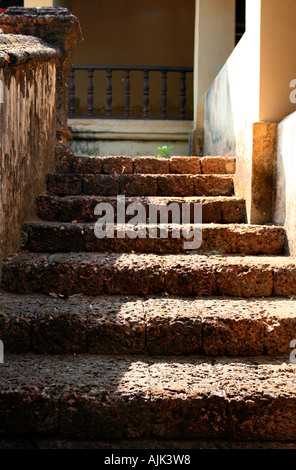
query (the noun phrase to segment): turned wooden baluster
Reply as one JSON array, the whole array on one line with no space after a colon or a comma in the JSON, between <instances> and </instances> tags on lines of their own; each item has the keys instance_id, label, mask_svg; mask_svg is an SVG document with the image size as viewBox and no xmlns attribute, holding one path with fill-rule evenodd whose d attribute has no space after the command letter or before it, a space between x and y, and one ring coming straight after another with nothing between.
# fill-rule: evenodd
<instances>
[{"instance_id":1,"label":"turned wooden baluster","mask_svg":"<svg viewBox=\"0 0 296 470\"><path fill-rule=\"evenodd\" d=\"M93 74L93 69L88 69L88 111L88 116L92 116L93 115L93 111L94 93Z\"/></svg>"},{"instance_id":2,"label":"turned wooden baluster","mask_svg":"<svg viewBox=\"0 0 296 470\"><path fill-rule=\"evenodd\" d=\"M148 117L149 113L149 107L148 109L149 103L149 72L148 70L144 70L144 76L143 95L143 106L144 104L143 111L143 117Z\"/></svg>"},{"instance_id":3,"label":"turned wooden baluster","mask_svg":"<svg viewBox=\"0 0 296 470\"><path fill-rule=\"evenodd\" d=\"M162 84L161 88L162 96L161 100L162 106L162 118L165 118L166 116L167 97L167 71L163 70L165 71L162 71Z\"/></svg>"},{"instance_id":4,"label":"turned wooden baluster","mask_svg":"<svg viewBox=\"0 0 296 470\"><path fill-rule=\"evenodd\" d=\"M125 117L129 117L130 113L130 70L126 70L125 77Z\"/></svg>"},{"instance_id":5,"label":"turned wooden baluster","mask_svg":"<svg viewBox=\"0 0 296 470\"><path fill-rule=\"evenodd\" d=\"M106 110L106 115L107 117L111 117L112 115L112 106L111 108L112 102L112 71L113 70L109 69L107 71L107 77L106 96L106 105L107 103Z\"/></svg>"},{"instance_id":6,"label":"turned wooden baluster","mask_svg":"<svg viewBox=\"0 0 296 470\"><path fill-rule=\"evenodd\" d=\"M69 75L69 114L70 116L74 116L75 114L75 71L76 70L72 69Z\"/></svg>"},{"instance_id":7,"label":"turned wooden baluster","mask_svg":"<svg viewBox=\"0 0 296 470\"><path fill-rule=\"evenodd\" d=\"M186 96L186 72L182 71L184 72L180 72L180 117L181 119L185 119L185 114Z\"/></svg>"}]
</instances>

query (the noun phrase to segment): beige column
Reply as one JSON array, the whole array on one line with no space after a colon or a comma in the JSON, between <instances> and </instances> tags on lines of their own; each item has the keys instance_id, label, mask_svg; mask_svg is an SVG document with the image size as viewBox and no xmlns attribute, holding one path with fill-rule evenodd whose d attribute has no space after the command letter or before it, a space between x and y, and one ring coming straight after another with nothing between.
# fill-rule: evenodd
<instances>
[{"instance_id":1,"label":"beige column","mask_svg":"<svg viewBox=\"0 0 296 470\"><path fill-rule=\"evenodd\" d=\"M237 195L245 198L247 202L247 220L253 224L264 224L272 221L275 177L274 179L276 151L277 129L277 123L296 110L296 103L291 102L290 95L293 90L290 86L292 81L296 78L296 66L295 55L296 33L295 27L296 19L296 9L295 0L247 0L247 38L250 45L249 52L256 60L245 81L235 84L243 90L249 90L248 99L250 103L254 102L253 119L249 119L248 124L244 127L238 124L237 141L237 168L235 180L235 190ZM246 111L241 98L237 97L232 103L233 107L239 109L242 116L246 118ZM257 87L250 92L250 76L258 76ZM237 57L246 63L248 55L245 50L244 57ZM247 146L247 135L251 135L251 143ZM239 60L235 67L240 68ZM257 96L256 100L252 99Z\"/></svg>"},{"instance_id":2,"label":"beige column","mask_svg":"<svg viewBox=\"0 0 296 470\"><path fill-rule=\"evenodd\" d=\"M70 11L72 7L72 0L24 0L24 7L30 8L31 7L63 7L68 8Z\"/></svg>"},{"instance_id":3,"label":"beige column","mask_svg":"<svg viewBox=\"0 0 296 470\"><path fill-rule=\"evenodd\" d=\"M235 45L235 0L196 0L195 23L195 41L194 64L194 117L193 146L192 153L201 153L201 138L204 121L204 113L205 93L226 61L233 50Z\"/></svg>"},{"instance_id":4,"label":"beige column","mask_svg":"<svg viewBox=\"0 0 296 470\"><path fill-rule=\"evenodd\" d=\"M53 7L54 5L54 0L24 0L24 7L28 8L35 7Z\"/></svg>"},{"instance_id":5,"label":"beige column","mask_svg":"<svg viewBox=\"0 0 296 470\"><path fill-rule=\"evenodd\" d=\"M292 90L290 86L291 81L296 79L296 61L295 56L296 34L296 5L295 0L261 0L261 25L260 58L260 104L259 108L260 116L260 121L273 121L278 122L288 115L296 110L296 105L290 101L290 95Z\"/></svg>"}]
</instances>

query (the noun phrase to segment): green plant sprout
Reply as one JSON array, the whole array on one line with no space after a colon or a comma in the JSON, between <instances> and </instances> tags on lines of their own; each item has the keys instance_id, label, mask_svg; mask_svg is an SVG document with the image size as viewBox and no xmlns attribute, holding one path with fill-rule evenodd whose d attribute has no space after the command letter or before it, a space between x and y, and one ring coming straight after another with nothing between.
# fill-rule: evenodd
<instances>
[{"instance_id":1,"label":"green plant sprout","mask_svg":"<svg viewBox=\"0 0 296 470\"><path fill-rule=\"evenodd\" d=\"M80 156L84 157L88 157L97 156L96 153L96 151L94 150L89 151L88 153L84 153Z\"/></svg>"},{"instance_id":2,"label":"green plant sprout","mask_svg":"<svg viewBox=\"0 0 296 470\"><path fill-rule=\"evenodd\" d=\"M162 152L156 156L159 158L159 157L170 158L171 154L170 150L173 149L173 146L170 147L164 146L160 147L158 147L158 151L159 150Z\"/></svg>"}]
</instances>

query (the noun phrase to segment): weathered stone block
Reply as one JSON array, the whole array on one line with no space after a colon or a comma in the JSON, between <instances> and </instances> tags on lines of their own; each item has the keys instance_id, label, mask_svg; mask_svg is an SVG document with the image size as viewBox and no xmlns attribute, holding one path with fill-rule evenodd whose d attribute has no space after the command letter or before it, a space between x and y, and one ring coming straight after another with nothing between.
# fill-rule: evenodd
<instances>
[{"instance_id":1,"label":"weathered stone block","mask_svg":"<svg viewBox=\"0 0 296 470\"><path fill-rule=\"evenodd\" d=\"M202 222L205 223L217 223L221 222L222 214L222 204L218 197L216 200L212 198L212 199L201 198L202 206Z\"/></svg>"},{"instance_id":2,"label":"weathered stone block","mask_svg":"<svg viewBox=\"0 0 296 470\"><path fill-rule=\"evenodd\" d=\"M194 196L194 183L192 175L165 175L163 176L157 176L157 194L160 196Z\"/></svg>"},{"instance_id":3,"label":"weathered stone block","mask_svg":"<svg viewBox=\"0 0 296 470\"><path fill-rule=\"evenodd\" d=\"M135 174L133 175L125 175L121 176L120 181L120 194L124 194L127 196L157 196L157 179L150 175L141 175Z\"/></svg>"},{"instance_id":4,"label":"weathered stone block","mask_svg":"<svg viewBox=\"0 0 296 470\"><path fill-rule=\"evenodd\" d=\"M6 355L5 365L2 369L0 381L0 401L1 405L0 410L1 434L19 435L38 434L57 434L59 427L59 403L62 386L57 379L53 380L53 366L52 359L42 358L42 367L38 366L36 359L29 355L21 358L18 356L10 356Z\"/></svg>"},{"instance_id":5,"label":"weathered stone block","mask_svg":"<svg viewBox=\"0 0 296 470\"><path fill-rule=\"evenodd\" d=\"M265 266L263 261L258 265L255 263L245 262L243 258L236 258L232 260L230 259L225 261L224 265L218 266L216 271L217 273L217 292L221 295L227 295L237 297L270 297L273 293L273 270L267 263Z\"/></svg>"},{"instance_id":6,"label":"weathered stone block","mask_svg":"<svg viewBox=\"0 0 296 470\"><path fill-rule=\"evenodd\" d=\"M216 438L225 436L227 431L227 404L222 392L211 372L212 366L208 361L184 359L177 361L172 360L154 360L150 367L151 381L151 404L152 434L158 437L191 439L196 438Z\"/></svg>"},{"instance_id":7,"label":"weathered stone block","mask_svg":"<svg viewBox=\"0 0 296 470\"><path fill-rule=\"evenodd\" d=\"M163 291L163 285L164 283L161 258L155 255L127 255L123 254L121 255L110 255L105 273L105 288L107 294L115 295L121 295L125 294L130 295L136 295L157 294Z\"/></svg>"},{"instance_id":8,"label":"weathered stone block","mask_svg":"<svg viewBox=\"0 0 296 470\"><path fill-rule=\"evenodd\" d=\"M83 193L86 195L100 195L111 196L119 194L120 191L119 186L119 176L115 175L83 175Z\"/></svg>"},{"instance_id":9,"label":"weathered stone block","mask_svg":"<svg viewBox=\"0 0 296 470\"><path fill-rule=\"evenodd\" d=\"M32 318L35 319L34 313L31 308L26 308L26 303L15 297L13 299L10 297L1 295L0 300L0 336L1 340L5 346L5 353L13 352L14 353L25 353L31 351L31 342Z\"/></svg>"},{"instance_id":10,"label":"weathered stone block","mask_svg":"<svg viewBox=\"0 0 296 470\"><path fill-rule=\"evenodd\" d=\"M132 157L124 156L107 156L102 158L102 172L106 174L132 174L133 172L133 161Z\"/></svg>"},{"instance_id":11,"label":"weathered stone block","mask_svg":"<svg viewBox=\"0 0 296 470\"><path fill-rule=\"evenodd\" d=\"M235 174L236 166L236 161L235 157L202 157L201 162L202 174Z\"/></svg>"},{"instance_id":12,"label":"weathered stone block","mask_svg":"<svg viewBox=\"0 0 296 470\"><path fill-rule=\"evenodd\" d=\"M229 254L233 254L238 253L237 248L237 237L235 231L229 227L225 225L203 225L202 234L202 244L200 248L200 252L205 253Z\"/></svg>"},{"instance_id":13,"label":"weathered stone block","mask_svg":"<svg viewBox=\"0 0 296 470\"><path fill-rule=\"evenodd\" d=\"M134 173L143 174L168 174L170 171L170 161L164 158L148 157L137 157L133 159L134 163Z\"/></svg>"},{"instance_id":14,"label":"weathered stone block","mask_svg":"<svg viewBox=\"0 0 296 470\"><path fill-rule=\"evenodd\" d=\"M84 174L101 174L102 172L102 159L98 157L81 157L75 156L72 160L72 169L73 173Z\"/></svg>"},{"instance_id":15,"label":"weathered stone block","mask_svg":"<svg viewBox=\"0 0 296 470\"><path fill-rule=\"evenodd\" d=\"M43 223L32 223L24 224L22 230L22 236L24 240L24 244L23 248L33 252L44 252L48 253L59 252L84 251L84 240L83 227L75 224L61 224L54 222L45 222Z\"/></svg>"},{"instance_id":16,"label":"weathered stone block","mask_svg":"<svg viewBox=\"0 0 296 470\"><path fill-rule=\"evenodd\" d=\"M174 355L195 354L201 352L202 348L202 319L201 312L194 305L194 301L165 298L163 299L149 299L144 303L144 307L146 318L146 326L147 348L150 355Z\"/></svg>"},{"instance_id":17,"label":"weathered stone block","mask_svg":"<svg viewBox=\"0 0 296 470\"><path fill-rule=\"evenodd\" d=\"M296 267L292 262L291 264L283 267L277 266L274 271L274 296L296 296Z\"/></svg>"},{"instance_id":18,"label":"weathered stone block","mask_svg":"<svg viewBox=\"0 0 296 470\"><path fill-rule=\"evenodd\" d=\"M150 422L149 379L148 366L144 361L127 358L109 358L104 356L100 358L88 356L87 358L79 358L68 365L71 369L71 374L67 373L66 388L61 398L60 407L61 426L60 431L63 436L86 438L120 439L124 437L131 438L141 437L149 434Z\"/></svg>"},{"instance_id":19,"label":"weathered stone block","mask_svg":"<svg viewBox=\"0 0 296 470\"><path fill-rule=\"evenodd\" d=\"M238 225L236 226L237 240L237 252L248 255L256 255L260 254L271 255L279 255L284 254L285 240L285 232L282 227L256 226L249 225L244 229Z\"/></svg>"},{"instance_id":20,"label":"weathered stone block","mask_svg":"<svg viewBox=\"0 0 296 470\"><path fill-rule=\"evenodd\" d=\"M231 176L217 175L197 175L193 176L194 190L194 194L200 196L229 196L233 195L233 179Z\"/></svg>"},{"instance_id":21,"label":"weathered stone block","mask_svg":"<svg viewBox=\"0 0 296 470\"><path fill-rule=\"evenodd\" d=\"M231 313L224 316L218 312L211 317L206 315L204 319L203 342L203 352L209 356L250 356L263 355L264 349L264 334L265 330L263 322L256 321L256 318L248 316L247 318L239 314Z\"/></svg>"},{"instance_id":22,"label":"weathered stone block","mask_svg":"<svg viewBox=\"0 0 296 470\"><path fill-rule=\"evenodd\" d=\"M87 348L86 341L87 315L83 312L77 311L76 308L62 301L64 305L58 302L54 305L46 304L38 308L36 315L36 321L34 322L32 338L32 347L35 352L49 354L58 354L85 353Z\"/></svg>"},{"instance_id":23,"label":"weathered stone block","mask_svg":"<svg viewBox=\"0 0 296 470\"><path fill-rule=\"evenodd\" d=\"M229 359L221 368L227 379L224 389L228 399L228 414L229 436L236 440L271 441L275 439L281 441L293 439L296 431L295 396L295 384L294 380L295 370L293 365L284 363L280 361L260 360L256 362L236 360L231 363Z\"/></svg>"},{"instance_id":24,"label":"weathered stone block","mask_svg":"<svg viewBox=\"0 0 296 470\"><path fill-rule=\"evenodd\" d=\"M216 291L216 277L215 270L212 264L207 262L203 257L195 256L177 255L179 256L167 256L163 258L164 284L164 290L167 294L181 296L201 296L199 297L214 295Z\"/></svg>"},{"instance_id":25,"label":"weathered stone block","mask_svg":"<svg viewBox=\"0 0 296 470\"><path fill-rule=\"evenodd\" d=\"M243 199L235 198L228 199L224 198L223 201L221 199L221 208L222 214L221 221L224 223L241 223L246 221L246 204Z\"/></svg>"},{"instance_id":26,"label":"weathered stone block","mask_svg":"<svg viewBox=\"0 0 296 470\"><path fill-rule=\"evenodd\" d=\"M84 243L86 251L95 252L121 253L124 252L128 253L136 251L136 240L129 238L126 234L125 238L117 238L116 226L114 232L114 238L109 238L105 237L101 239L96 237L93 225L89 225L84 227Z\"/></svg>"},{"instance_id":27,"label":"weathered stone block","mask_svg":"<svg viewBox=\"0 0 296 470\"><path fill-rule=\"evenodd\" d=\"M68 174L49 174L47 177L47 186L48 192L60 196L73 195L77 195L82 194L82 179L80 175Z\"/></svg>"},{"instance_id":28,"label":"weathered stone block","mask_svg":"<svg viewBox=\"0 0 296 470\"><path fill-rule=\"evenodd\" d=\"M93 302L90 306L90 312L88 318L87 335L88 351L92 354L143 354L145 350L145 315L143 305L143 299L130 299L114 297L110 298L104 297L101 302Z\"/></svg>"},{"instance_id":29,"label":"weathered stone block","mask_svg":"<svg viewBox=\"0 0 296 470\"><path fill-rule=\"evenodd\" d=\"M170 173L175 174L200 174L201 172L201 162L200 158L196 157L172 157L170 161Z\"/></svg>"},{"instance_id":30,"label":"weathered stone block","mask_svg":"<svg viewBox=\"0 0 296 470\"><path fill-rule=\"evenodd\" d=\"M44 219L49 221L53 221L58 220L59 212L59 198L54 196L42 195L41 195L36 198L36 207L37 215L40 219Z\"/></svg>"}]
</instances>

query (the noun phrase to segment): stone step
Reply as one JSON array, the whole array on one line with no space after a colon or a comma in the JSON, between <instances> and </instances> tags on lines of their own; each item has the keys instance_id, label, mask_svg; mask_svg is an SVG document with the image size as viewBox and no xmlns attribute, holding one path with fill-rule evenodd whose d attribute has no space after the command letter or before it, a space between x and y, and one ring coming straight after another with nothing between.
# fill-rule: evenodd
<instances>
[{"instance_id":1,"label":"stone step","mask_svg":"<svg viewBox=\"0 0 296 470\"><path fill-rule=\"evenodd\" d=\"M10 436L47 436L82 439L132 439L144 437L153 437L163 439L223 439L249 441L295 441L296 429L296 383L295 379L296 365L284 362L280 359L265 358L231 359L223 358L209 359L194 357L147 358L140 356L98 356L84 355L72 356L7 355L1 367L0 384L0 436L6 439Z\"/></svg>"},{"instance_id":2,"label":"stone step","mask_svg":"<svg viewBox=\"0 0 296 470\"><path fill-rule=\"evenodd\" d=\"M287 297L296 295L296 260L290 257L246 256L204 256L195 254L185 255L127 254L98 254L90 253L62 254L41 254L19 253L4 262L2 269L2 280L3 288L10 292L26 294L33 293L48 294L52 292L69 296L75 294L98 295L151 295L166 294L185 297L197 296L204 297L210 296L251 297L267 297L274 296Z\"/></svg>"},{"instance_id":3,"label":"stone step","mask_svg":"<svg viewBox=\"0 0 296 470\"><path fill-rule=\"evenodd\" d=\"M238 357L249 356L284 356L288 361L292 352L290 344L296 337L296 304L294 300L274 298L252 300L227 298L193 299L170 297L153 297L149 298L109 296L91 297L77 295L70 298L64 299L53 293L49 296L35 295L30 296L14 295L2 292L0 307L0 337L4 344L6 353L70 354L127 355L134 355L138 354L154 356L204 355L209 357L226 356Z\"/></svg>"},{"instance_id":4,"label":"stone step","mask_svg":"<svg viewBox=\"0 0 296 470\"><path fill-rule=\"evenodd\" d=\"M167 207L171 204L177 204L181 208L183 204L190 204L191 209L191 215L190 222L194 223L194 204L202 204L202 218L204 223L241 223L245 221L246 207L245 200L234 196L230 197L157 197L125 197L125 210L130 204L137 203L141 203L145 208L146 213L148 213L150 205L157 205L159 209ZM42 195L37 198L36 205L38 218L50 221L90 223L97 221L97 216L94 215L94 211L97 204L104 203L110 204L114 207L115 221L117 221L118 200L116 196L105 197L95 196L67 196L63 197L46 195ZM126 216L127 221L133 216ZM170 212L168 222L171 222Z\"/></svg>"},{"instance_id":5,"label":"stone step","mask_svg":"<svg viewBox=\"0 0 296 470\"><path fill-rule=\"evenodd\" d=\"M128 156L87 157L86 157L72 156L59 156L56 160L56 173L100 174L235 174L236 161L235 157L225 157L221 156L215 157L191 157L179 156L168 158L158 158L154 156L147 157L142 156L133 158Z\"/></svg>"},{"instance_id":6,"label":"stone step","mask_svg":"<svg viewBox=\"0 0 296 470\"><path fill-rule=\"evenodd\" d=\"M47 188L49 193L59 196L80 195L116 196L122 194L129 196L179 196L183 197L190 196L229 196L233 195L234 188L232 175L148 175L131 174L121 175L113 174L109 175L93 174L49 174L47 177Z\"/></svg>"},{"instance_id":7,"label":"stone step","mask_svg":"<svg viewBox=\"0 0 296 470\"><path fill-rule=\"evenodd\" d=\"M147 225L139 226L129 234L124 230L125 238L118 238L118 225L114 226L114 237L100 239L95 236L95 224L88 224L53 222L31 222L23 225L22 236L22 246L26 251L51 253L60 252L94 252L139 253L185 253L190 251L186 243L195 239L197 244L194 252L204 254L236 254L259 255L279 255L284 253L285 243L285 231L283 227L267 226L259 226L240 224L236 225L216 224L205 224L201 226L173 224ZM152 229L158 238L151 238ZM130 238L140 234L143 238ZM190 236L185 230L191 230ZM193 237L194 230L199 230Z\"/></svg>"}]
</instances>

